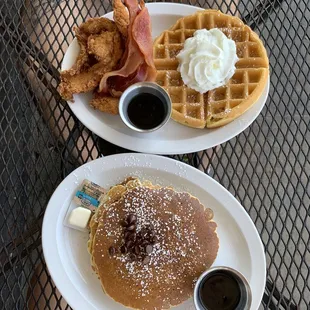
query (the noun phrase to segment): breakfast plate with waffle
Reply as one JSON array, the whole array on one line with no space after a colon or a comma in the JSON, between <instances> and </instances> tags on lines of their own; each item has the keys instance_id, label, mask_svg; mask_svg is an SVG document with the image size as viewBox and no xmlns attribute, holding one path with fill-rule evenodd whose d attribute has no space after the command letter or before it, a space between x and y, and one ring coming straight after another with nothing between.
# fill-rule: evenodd
<instances>
[{"instance_id":1,"label":"breakfast plate with waffle","mask_svg":"<svg viewBox=\"0 0 310 310\"><path fill-rule=\"evenodd\" d=\"M134 151L159 154L181 154L195 152L214 147L231 139L246 129L259 115L267 100L269 89L269 66L267 54L263 44L258 35L242 22L239 18L224 14L219 11L209 9L205 10L197 7L182 4L168 3L151 3L146 5L150 16L153 45L153 60L157 73L153 80L169 94L172 105L171 117L166 125L155 131L145 133L132 130L125 125L120 116L102 112L101 108L92 104L94 96L93 92L73 94L74 103L68 100L71 110L84 125L100 137L114 144ZM189 63L185 61L193 51L186 51L186 41L195 37L197 32L206 31L203 35L209 36L214 29L218 31L215 35L234 43L236 55L234 59L229 52L225 64L227 73L224 84L215 83L205 91L188 78ZM70 45L64 57L61 70L68 70L76 63L80 48L76 38ZM113 11L103 16L113 20ZM117 114L116 108L109 108ZM103 87L101 79L99 90ZM232 72L227 66L234 67ZM195 71L195 75L204 75ZM112 103L117 99L112 98ZM207 81L205 85L210 86Z\"/></svg>"}]
</instances>

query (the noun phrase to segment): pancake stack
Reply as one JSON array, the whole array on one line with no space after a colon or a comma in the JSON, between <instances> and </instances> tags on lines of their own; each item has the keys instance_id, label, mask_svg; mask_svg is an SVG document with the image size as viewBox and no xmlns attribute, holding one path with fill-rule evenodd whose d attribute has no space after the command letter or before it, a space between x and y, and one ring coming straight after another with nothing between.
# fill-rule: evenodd
<instances>
[{"instance_id":1,"label":"pancake stack","mask_svg":"<svg viewBox=\"0 0 310 310\"><path fill-rule=\"evenodd\" d=\"M103 291L116 301L128 307L136 309L166 309L179 304L192 296L195 282L201 273L211 266L217 256L219 241L216 231L217 226L213 220L213 211L203 206L198 199L185 192L177 192L171 188L157 186L148 181L143 182L136 178L131 178L113 187L108 191L96 213L90 223L90 238L88 246L91 257L92 266L101 282Z\"/></svg>"}]
</instances>

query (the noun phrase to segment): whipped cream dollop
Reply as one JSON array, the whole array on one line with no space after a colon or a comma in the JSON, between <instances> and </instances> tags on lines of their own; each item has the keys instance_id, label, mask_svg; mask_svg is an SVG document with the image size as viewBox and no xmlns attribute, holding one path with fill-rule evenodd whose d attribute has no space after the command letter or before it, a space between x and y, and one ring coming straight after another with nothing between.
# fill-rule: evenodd
<instances>
[{"instance_id":1,"label":"whipped cream dollop","mask_svg":"<svg viewBox=\"0 0 310 310\"><path fill-rule=\"evenodd\" d=\"M236 49L236 45L234 41L227 38L223 32L216 28L210 30L202 29L195 32L193 37L187 39L184 44L184 47L177 56L179 63L178 71L180 72L184 83L189 87L201 93L217 88L226 84L233 75L236 69L235 65L238 60Z\"/></svg>"}]
</instances>

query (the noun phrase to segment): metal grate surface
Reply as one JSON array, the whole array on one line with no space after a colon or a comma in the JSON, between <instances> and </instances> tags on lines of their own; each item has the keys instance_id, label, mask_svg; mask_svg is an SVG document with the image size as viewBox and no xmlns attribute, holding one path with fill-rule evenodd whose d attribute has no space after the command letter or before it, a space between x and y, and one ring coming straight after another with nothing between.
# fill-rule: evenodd
<instances>
[{"instance_id":1,"label":"metal grate surface","mask_svg":"<svg viewBox=\"0 0 310 310\"><path fill-rule=\"evenodd\" d=\"M41 0L0 0L0 101L0 309L70 309L53 284L44 263L41 244L41 225L46 204L54 189L65 176L81 164L103 155L118 153L124 150L98 138L83 126L73 115L55 90L59 80L58 70L65 51L73 37L73 27L89 17L102 15L111 10L111 3L107 1ZM309 248L310 230L310 188L309 183L310 161L310 104L309 97L310 81L309 0L200 0L183 2L206 8L219 8L225 13L238 15L260 34L266 44L270 59L271 71L271 89L266 106L255 122L239 136L220 146L208 151L173 157L203 170L221 183L241 202L252 218L265 245L268 270L266 288L261 309L310 309L310 252Z\"/></svg>"}]
</instances>

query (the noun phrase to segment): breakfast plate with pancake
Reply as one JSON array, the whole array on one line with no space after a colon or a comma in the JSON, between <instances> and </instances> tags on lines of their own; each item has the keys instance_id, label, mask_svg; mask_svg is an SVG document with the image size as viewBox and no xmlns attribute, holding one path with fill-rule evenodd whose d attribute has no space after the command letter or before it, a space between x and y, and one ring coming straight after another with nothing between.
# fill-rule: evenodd
<instances>
[{"instance_id":1,"label":"breakfast plate with pancake","mask_svg":"<svg viewBox=\"0 0 310 310\"><path fill-rule=\"evenodd\" d=\"M66 52L62 64L61 82L58 89L63 98L67 100L72 111L85 126L103 139L127 149L140 152L159 154L180 154L194 152L210 148L225 142L242 132L257 118L265 104L269 90L269 67L267 54L260 37L238 18L210 9L204 10L194 6L172 3L157 3L141 4L141 12L145 13L137 22L129 20L120 0L114 2L114 11L103 16L116 22L111 24L106 19L92 18L75 29L76 36ZM152 81L164 89L171 99L172 109L171 119L166 125L153 132L137 132L127 127L118 114L118 106L121 94L131 85L141 81ZM207 50L210 42L214 45L214 49ZM131 5L133 0L126 0L124 4ZM136 57L140 53L142 58Z\"/></svg>"},{"instance_id":2,"label":"breakfast plate with pancake","mask_svg":"<svg viewBox=\"0 0 310 310\"><path fill-rule=\"evenodd\" d=\"M200 275L211 267L222 266L230 267L242 274L249 284L252 294L251 310L258 309L263 295L266 277L266 266L263 246L255 226L247 213L237 200L225 189L210 177L189 165L167 158L145 154L120 154L94 160L78 168L65 178L55 191L48 204L44 218L42 232L42 242L45 259L50 273L57 287L65 299L74 310L101 310L106 309L113 310L129 308L138 309L167 309L173 306L177 309L194 309L193 296L195 284Z\"/></svg>"}]
</instances>

